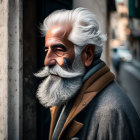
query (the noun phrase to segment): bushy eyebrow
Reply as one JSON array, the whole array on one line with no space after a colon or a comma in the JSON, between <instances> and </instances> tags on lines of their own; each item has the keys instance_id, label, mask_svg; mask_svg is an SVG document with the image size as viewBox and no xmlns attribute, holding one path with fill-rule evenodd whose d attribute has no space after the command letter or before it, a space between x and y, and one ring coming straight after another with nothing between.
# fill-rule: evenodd
<instances>
[{"instance_id":1,"label":"bushy eyebrow","mask_svg":"<svg viewBox=\"0 0 140 140\"><path fill-rule=\"evenodd\" d=\"M49 47L53 48L57 48L60 47L61 48L65 51L67 51L67 48L62 44L55 44ZM48 48L48 46L45 46L45 48Z\"/></svg>"}]
</instances>

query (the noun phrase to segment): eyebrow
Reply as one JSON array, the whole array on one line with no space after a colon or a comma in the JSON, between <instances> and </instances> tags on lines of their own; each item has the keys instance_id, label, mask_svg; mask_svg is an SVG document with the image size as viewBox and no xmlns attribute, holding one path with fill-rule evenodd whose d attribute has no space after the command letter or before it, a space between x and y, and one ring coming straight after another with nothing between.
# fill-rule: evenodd
<instances>
[{"instance_id":1,"label":"eyebrow","mask_svg":"<svg viewBox=\"0 0 140 140\"><path fill-rule=\"evenodd\" d=\"M62 44L55 44L49 47L53 48L57 48L60 47L61 48L65 51L67 51L66 47ZM48 46L45 46L45 48L48 48Z\"/></svg>"}]
</instances>

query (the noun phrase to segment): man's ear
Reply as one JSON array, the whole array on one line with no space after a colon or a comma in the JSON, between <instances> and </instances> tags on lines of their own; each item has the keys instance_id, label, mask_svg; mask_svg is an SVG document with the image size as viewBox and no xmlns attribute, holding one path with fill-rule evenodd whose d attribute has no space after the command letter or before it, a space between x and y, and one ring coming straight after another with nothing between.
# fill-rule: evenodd
<instances>
[{"instance_id":1,"label":"man's ear","mask_svg":"<svg viewBox=\"0 0 140 140\"><path fill-rule=\"evenodd\" d=\"M87 45L83 51L82 54L82 59L84 66L89 67L91 64L94 58L94 45Z\"/></svg>"}]
</instances>

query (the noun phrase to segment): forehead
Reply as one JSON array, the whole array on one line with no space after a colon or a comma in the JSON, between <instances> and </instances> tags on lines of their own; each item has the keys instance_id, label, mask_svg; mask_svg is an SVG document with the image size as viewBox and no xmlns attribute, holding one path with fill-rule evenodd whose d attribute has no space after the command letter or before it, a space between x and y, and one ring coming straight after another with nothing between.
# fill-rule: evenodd
<instances>
[{"instance_id":1,"label":"forehead","mask_svg":"<svg viewBox=\"0 0 140 140\"><path fill-rule=\"evenodd\" d=\"M63 44L69 47L69 46L73 46L73 43L72 42L68 40L68 36L70 32L70 28L61 26L55 26L51 28L50 28L45 37L45 46L49 46L59 43Z\"/></svg>"}]
</instances>

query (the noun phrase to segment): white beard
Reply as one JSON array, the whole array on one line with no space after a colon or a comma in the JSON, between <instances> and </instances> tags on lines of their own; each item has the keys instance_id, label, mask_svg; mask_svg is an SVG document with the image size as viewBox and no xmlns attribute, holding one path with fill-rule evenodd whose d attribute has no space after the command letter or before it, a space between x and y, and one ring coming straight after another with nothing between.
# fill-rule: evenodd
<instances>
[{"instance_id":1,"label":"white beard","mask_svg":"<svg viewBox=\"0 0 140 140\"><path fill-rule=\"evenodd\" d=\"M82 61L80 56L76 56L72 66L72 70L66 70L62 69L59 65L56 65L50 68L47 66L48 67L43 67L45 68L34 75L37 77L46 77L44 81L39 85L37 92L37 97L42 105L46 107L51 107L57 105L62 104L66 102L74 96L75 96L77 92L80 88L82 84L82 76L84 75L85 71L85 67L83 66Z\"/></svg>"},{"instance_id":2,"label":"white beard","mask_svg":"<svg viewBox=\"0 0 140 140\"><path fill-rule=\"evenodd\" d=\"M57 76L51 75L49 75L39 86L37 94L37 96L41 104L46 107L49 107L64 103L73 97L77 91L78 91L81 86L82 82L81 83L81 78L65 79L62 78Z\"/></svg>"}]
</instances>

